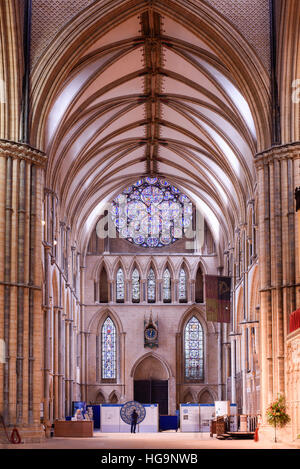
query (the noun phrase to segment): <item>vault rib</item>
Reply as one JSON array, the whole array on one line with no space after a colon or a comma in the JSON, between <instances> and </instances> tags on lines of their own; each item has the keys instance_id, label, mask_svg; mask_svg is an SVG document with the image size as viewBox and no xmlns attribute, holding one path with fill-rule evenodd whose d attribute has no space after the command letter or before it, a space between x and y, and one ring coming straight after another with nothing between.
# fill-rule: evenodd
<instances>
[{"instance_id":1,"label":"vault rib","mask_svg":"<svg viewBox=\"0 0 300 469\"><path fill-rule=\"evenodd\" d=\"M146 161L146 172L151 176L157 173L157 159L159 132L159 125L161 110L159 97L162 91L160 72L162 61L161 30L161 16L150 7L141 16L141 21L142 33L144 41L144 64L147 71L145 78L146 113L148 125L146 133L147 143L145 151Z\"/></svg>"}]
</instances>

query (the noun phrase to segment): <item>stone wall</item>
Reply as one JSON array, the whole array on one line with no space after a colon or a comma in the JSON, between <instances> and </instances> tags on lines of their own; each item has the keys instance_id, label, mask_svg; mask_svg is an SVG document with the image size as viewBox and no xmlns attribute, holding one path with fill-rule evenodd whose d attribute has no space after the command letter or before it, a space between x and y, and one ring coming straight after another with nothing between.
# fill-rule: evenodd
<instances>
[{"instance_id":1,"label":"stone wall","mask_svg":"<svg viewBox=\"0 0 300 469\"><path fill-rule=\"evenodd\" d=\"M299 434L300 436L300 328L288 335L286 346L287 350L286 369L286 388L288 413L291 417L291 424L292 440L296 439Z\"/></svg>"}]
</instances>

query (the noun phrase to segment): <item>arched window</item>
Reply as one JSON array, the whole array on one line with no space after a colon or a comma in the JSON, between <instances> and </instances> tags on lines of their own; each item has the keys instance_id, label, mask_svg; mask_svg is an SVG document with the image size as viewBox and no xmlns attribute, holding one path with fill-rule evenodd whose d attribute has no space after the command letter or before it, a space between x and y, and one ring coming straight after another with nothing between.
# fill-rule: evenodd
<instances>
[{"instance_id":1,"label":"arched window","mask_svg":"<svg viewBox=\"0 0 300 469\"><path fill-rule=\"evenodd\" d=\"M139 303L140 301L140 277L139 272L137 268L135 268L132 273L132 302L135 303Z\"/></svg>"},{"instance_id":2,"label":"arched window","mask_svg":"<svg viewBox=\"0 0 300 469\"><path fill-rule=\"evenodd\" d=\"M102 371L102 380L116 380L116 328L111 318L107 316L107 318L103 324L101 334L101 351L102 363L101 367Z\"/></svg>"},{"instance_id":3,"label":"arched window","mask_svg":"<svg viewBox=\"0 0 300 469\"><path fill-rule=\"evenodd\" d=\"M156 283L155 274L152 268L151 267L148 274L147 283L147 292L148 302L150 303L154 303L156 300Z\"/></svg>"},{"instance_id":4,"label":"arched window","mask_svg":"<svg viewBox=\"0 0 300 469\"><path fill-rule=\"evenodd\" d=\"M168 268L166 268L163 274L163 302L166 303L170 303L171 301L171 276L170 272Z\"/></svg>"},{"instance_id":5,"label":"arched window","mask_svg":"<svg viewBox=\"0 0 300 469\"><path fill-rule=\"evenodd\" d=\"M184 268L182 268L180 269L179 278L179 302L183 302L181 303L187 302L187 277Z\"/></svg>"},{"instance_id":6,"label":"arched window","mask_svg":"<svg viewBox=\"0 0 300 469\"><path fill-rule=\"evenodd\" d=\"M188 322L185 327L184 334L184 371L185 379L190 380L202 380L204 376L203 375L203 330L201 325L197 318L194 315Z\"/></svg>"},{"instance_id":7,"label":"arched window","mask_svg":"<svg viewBox=\"0 0 300 469\"><path fill-rule=\"evenodd\" d=\"M102 303L108 303L108 283L106 270L104 266L103 266L100 274L99 287L99 302Z\"/></svg>"},{"instance_id":8,"label":"arched window","mask_svg":"<svg viewBox=\"0 0 300 469\"><path fill-rule=\"evenodd\" d=\"M116 302L122 303L124 302L125 292L124 274L122 268L119 268L117 272L116 281Z\"/></svg>"},{"instance_id":9,"label":"arched window","mask_svg":"<svg viewBox=\"0 0 300 469\"><path fill-rule=\"evenodd\" d=\"M196 275L195 290L195 302L198 303L202 303L204 302L203 289L203 275L202 270L200 265L199 267Z\"/></svg>"}]
</instances>

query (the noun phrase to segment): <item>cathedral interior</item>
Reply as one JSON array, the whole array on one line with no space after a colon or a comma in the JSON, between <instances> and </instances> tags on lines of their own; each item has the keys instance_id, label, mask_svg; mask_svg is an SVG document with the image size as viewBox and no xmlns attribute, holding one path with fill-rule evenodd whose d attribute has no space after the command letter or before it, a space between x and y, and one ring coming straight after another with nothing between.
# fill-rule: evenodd
<instances>
[{"instance_id":1,"label":"cathedral interior","mask_svg":"<svg viewBox=\"0 0 300 469\"><path fill-rule=\"evenodd\" d=\"M133 400L159 403L160 414L174 415L181 403L210 404L220 400L236 404L238 414L261 417L261 436L270 434L265 411L277 395L284 395L291 420L281 434L288 442L300 435L300 327L291 327L291 316L300 306L300 197L297 189L300 185L300 1L292 0L53 0L50 8L48 0L8 0L0 2L0 289L1 317L0 412L8 428L17 427L24 440L41 439L56 420L72 415L72 402L121 404ZM229 301L221 317L213 315L218 299L210 297L211 282L214 277L230 280Z\"/></svg>"}]
</instances>

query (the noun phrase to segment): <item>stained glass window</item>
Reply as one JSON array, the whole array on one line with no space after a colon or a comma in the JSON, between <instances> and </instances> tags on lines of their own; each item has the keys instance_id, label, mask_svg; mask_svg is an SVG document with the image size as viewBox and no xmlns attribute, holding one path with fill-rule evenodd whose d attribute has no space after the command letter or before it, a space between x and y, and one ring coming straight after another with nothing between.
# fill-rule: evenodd
<instances>
[{"instance_id":1,"label":"stained glass window","mask_svg":"<svg viewBox=\"0 0 300 469\"><path fill-rule=\"evenodd\" d=\"M185 328L184 334L185 372L185 378L190 379L203 379L203 331L202 327L200 323L196 317L192 317L188 322Z\"/></svg>"},{"instance_id":2,"label":"stained glass window","mask_svg":"<svg viewBox=\"0 0 300 469\"><path fill-rule=\"evenodd\" d=\"M143 247L162 247L170 244L183 237L186 230L191 226L192 218L192 204L189 198L180 192L180 190L164 179L153 177L146 177L140 179L126 189L113 200L111 207L111 217L121 237L125 238L129 241Z\"/></svg>"},{"instance_id":3,"label":"stained glass window","mask_svg":"<svg viewBox=\"0 0 300 469\"><path fill-rule=\"evenodd\" d=\"M171 276L170 272L168 268L166 268L163 274L163 301L166 302L171 302Z\"/></svg>"},{"instance_id":4,"label":"stained glass window","mask_svg":"<svg viewBox=\"0 0 300 469\"><path fill-rule=\"evenodd\" d=\"M155 274L152 268L150 268L147 280L147 290L148 302L155 302L156 294L156 283Z\"/></svg>"},{"instance_id":5,"label":"stained glass window","mask_svg":"<svg viewBox=\"0 0 300 469\"><path fill-rule=\"evenodd\" d=\"M140 301L140 276L137 268L135 268L132 273L132 302L134 302L136 303Z\"/></svg>"},{"instance_id":6,"label":"stained glass window","mask_svg":"<svg viewBox=\"0 0 300 469\"><path fill-rule=\"evenodd\" d=\"M186 274L184 268L182 268L180 269L179 278L179 302L186 302L187 300L187 293Z\"/></svg>"},{"instance_id":7,"label":"stained glass window","mask_svg":"<svg viewBox=\"0 0 300 469\"><path fill-rule=\"evenodd\" d=\"M116 301L119 302L124 302L125 291L124 278L124 274L122 269L120 267L117 272L116 281Z\"/></svg>"},{"instance_id":8,"label":"stained glass window","mask_svg":"<svg viewBox=\"0 0 300 469\"><path fill-rule=\"evenodd\" d=\"M107 317L102 327L102 379L116 379L116 329L114 324L111 318Z\"/></svg>"}]
</instances>

